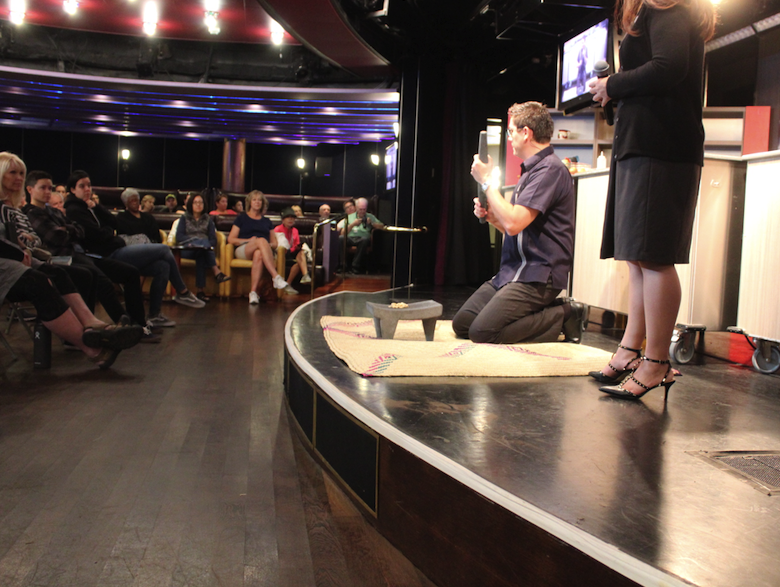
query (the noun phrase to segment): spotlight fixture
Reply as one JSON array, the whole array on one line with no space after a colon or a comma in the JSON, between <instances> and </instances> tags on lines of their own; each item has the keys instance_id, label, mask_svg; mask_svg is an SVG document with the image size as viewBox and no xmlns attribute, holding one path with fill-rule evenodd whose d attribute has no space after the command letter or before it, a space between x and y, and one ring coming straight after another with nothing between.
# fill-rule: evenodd
<instances>
[{"instance_id":1,"label":"spotlight fixture","mask_svg":"<svg viewBox=\"0 0 780 587\"><path fill-rule=\"evenodd\" d=\"M121 156L122 160L126 161L129 160L131 153L129 149L122 149L121 152Z\"/></svg>"},{"instance_id":2,"label":"spotlight fixture","mask_svg":"<svg viewBox=\"0 0 780 587\"><path fill-rule=\"evenodd\" d=\"M278 46L282 44L283 42L285 31L283 27L279 23L274 20L270 20L271 39L273 44Z\"/></svg>"},{"instance_id":3,"label":"spotlight fixture","mask_svg":"<svg viewBox=\"0 0 780 587\"><path fill-rule=\"evenodd\" d=\"M77 12L79 5L79 0L63 0L63 8L64 12L73 17Z\"/></svg>"},{"instance_id":4,"label":"spotlight fixture","mask_svg":"<svg viewBox=\"0 0 780 587\"><path fill-rule=\"evenodd\" d=\"M306 164L305 159L301 158L298 158L296 162L298 168L302 170L304 169Z\"/></svg>"},{"instance_id":5,"label":"spotlight fixture","mask_svg":"<svg viewBox=\"0 0 780 587\"><path fill-rule=\"evenodd\" d=\"M220 7L220 0L204 0L204 23L209 33L213 35L219 34L221 30L220 28L218 19Z\"/></svg>"},{"instance_id":6,"label":"spotlight fixture","mask_svg":"<svg viewBox=\"0 0 780 587\"><path fill-rule=\"evenodd\" d=\"M10 0L9 11L9 19L12 23L16 25L20 25L24 22L26 10L26 0Z\"/></svg>"},{"instance_id":7,"label":"spotlight fixture","mask_svg":"<svg viewBox=\"0 0 780 587\"><path fill-rule=\"evenodd\" d=\"M149 0L144 4L142 17L143 23L143 30L146 35L151 36L155 34L158 21L158 17L159 13L157 3L153 0Z\"/></svg>"},{"instance_id":8,"label":"spotlight fixture","mask_svg":"<svg viewBox=\"0 0 780 587\"><path fill-rule=\"evenodd\" d=\"M370 158L371 162L374 166L378 166L380 162L380 159L378 154L371 154Z\"/></svg>"}]
</instances>

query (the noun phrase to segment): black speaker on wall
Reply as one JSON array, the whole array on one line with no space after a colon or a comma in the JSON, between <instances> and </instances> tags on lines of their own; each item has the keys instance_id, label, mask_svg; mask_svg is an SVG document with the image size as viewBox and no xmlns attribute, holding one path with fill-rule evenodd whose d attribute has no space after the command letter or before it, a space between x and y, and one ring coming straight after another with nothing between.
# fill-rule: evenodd
<instances>
[{"instance_id":1,"label":"black speaker on wall","mask_svg":"<svg viewBox=\"0 0 780 587\"><path fill-rule=\"evenodd\" d=\"M318 177L330 177L332 170L332 158L328 157L316 157L315 164L315 175Z\"/></svg>"}]
</instances>

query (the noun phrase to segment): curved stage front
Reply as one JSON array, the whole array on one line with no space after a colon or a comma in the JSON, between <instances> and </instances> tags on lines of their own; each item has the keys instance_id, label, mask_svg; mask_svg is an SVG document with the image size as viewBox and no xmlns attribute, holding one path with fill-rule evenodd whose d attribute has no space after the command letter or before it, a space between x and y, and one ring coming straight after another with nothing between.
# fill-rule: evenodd
<instances>
[{"instance_id":1,"label":"curved stage front","mask_svg":"<svg viewBox=\"0 0 780 587\"><path fill-rule=\"evenodd\" d=\"M776 379L718 360L684 367L685 378L671 389L667 406L660 391L639 402L628 402L599 394L596 384L587 377L523 378L365 378L353 372L330 351L319 324L322 315L369 317L365 302L436 300L444 305L443 319L450 318L469 293L463 289L441 290L406 288L372 294L344 292L316 299L298 308L286 323L285 387L288 406L303 441L382 533L438 586L702 585L780 585L780 569L776 555L780 534L780 507L776 499L706 461L706 452L731 450L780 451L780 403ZM610 350L616 341L587 331L584 343Z\"/></svg>"}]
</instances>

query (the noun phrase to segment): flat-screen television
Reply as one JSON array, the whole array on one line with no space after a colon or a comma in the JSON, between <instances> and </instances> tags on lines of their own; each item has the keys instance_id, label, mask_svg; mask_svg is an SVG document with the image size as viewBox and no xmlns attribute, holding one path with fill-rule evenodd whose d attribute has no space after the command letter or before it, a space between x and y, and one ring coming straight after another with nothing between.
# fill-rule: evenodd
<instances>
[{"instance_id":1,"label":"flat-screen television","mask_svg":"<svg viewBox=\"0 0 780 587\"><path fill-rule=\"evenodd\" d=\"M591 105L592 97L588 89L588 82L595 77L594 66L600 60L606 61L612 69L614 63L611 39L611 27L609 18L605 18L564 41L560 47L558 69L557 109L565 114L571 113Z\"/></svg>"},{"instance_id":2,"label":"flat-screen television","mask_svg":"<svg viewBox=\"0 0 780 587\"><path fill-rule=\"evenodd\" d=\"M397 159L398 143L394 142L386 148L385 160L386 180L386 190L389 191L396 188L397 166Z\"/></svg>"}]
</instances>

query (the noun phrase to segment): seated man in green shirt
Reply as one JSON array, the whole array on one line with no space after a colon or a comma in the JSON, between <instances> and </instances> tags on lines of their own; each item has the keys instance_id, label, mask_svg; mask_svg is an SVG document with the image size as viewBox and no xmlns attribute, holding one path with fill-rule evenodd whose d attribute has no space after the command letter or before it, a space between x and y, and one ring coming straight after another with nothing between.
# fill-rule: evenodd
<instances>
[{"instance_id":1,"label":"seated man in green shirt","mask_svg":"<svg viewBox=\"0 0 780 587\"><path fill-rule=\"evenodd\" d=\"M348 215L345 225L340 229L340 244L341 238L346 237L348 246L356 246L357 250L352 262L351 272L356 273L361 273L364 269L364 263L367 249L371 242L371 232L375 229L382 230L386 226L373 215L367 212L368 202L366 198L358 198L356 201L356 211Z\"/></svg>"}]
</instances>

